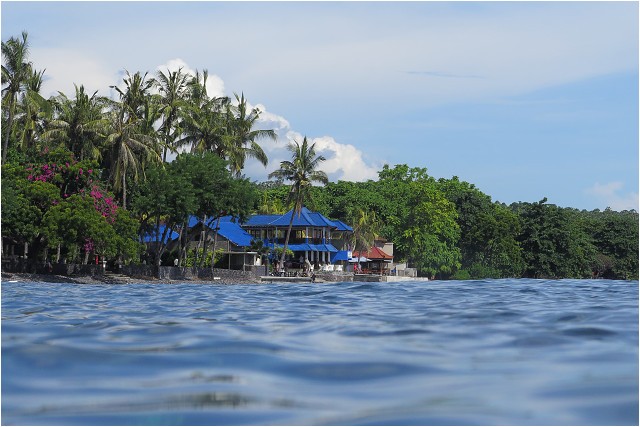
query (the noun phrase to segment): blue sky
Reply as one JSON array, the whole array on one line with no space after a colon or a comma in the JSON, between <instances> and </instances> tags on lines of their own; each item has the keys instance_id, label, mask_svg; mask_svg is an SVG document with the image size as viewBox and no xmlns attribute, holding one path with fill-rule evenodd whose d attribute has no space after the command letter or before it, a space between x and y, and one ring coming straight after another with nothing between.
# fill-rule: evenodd
<instances>
[{"instance_id":1,"label":"blue sky","mask_svg":"<svg viewBox=\"0 0 640 427\"><path fill-rule=\"evenodd\" d=\"M638 209L638 2L363 2L1 2L2 41L25 30L30 34L31 58L37 69L46 68L45 96L59 90L72 96L74 83L113 96L108 86L121 83L124 70L154 73L160 69L209 70L210 93L232 96L243 91L250 103L263 111L261 127L277 129L279 141L262 143L271 161L267 169L253 162L246 167L247 176L263 181L289 154L284 148L290 139L311 138L328 160L323 165L332 180L373 180L384 163L425 167L435 178L459 176L499 202L537 201L545 197L557 205L582 209Z\"/></svg>"}]
</instances>

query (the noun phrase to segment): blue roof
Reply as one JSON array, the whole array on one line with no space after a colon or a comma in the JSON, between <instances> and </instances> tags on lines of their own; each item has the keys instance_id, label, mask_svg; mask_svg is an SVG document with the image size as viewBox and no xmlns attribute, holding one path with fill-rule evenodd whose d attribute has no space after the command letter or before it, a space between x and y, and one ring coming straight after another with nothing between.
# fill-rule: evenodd
<instances>
[{"instance_id":1,"label":"blue roof","mask_svg":"<svg viewBox=\"0 0 640 427\"><path fill-rule=\"evenodd\" d=\"M300 214L294 213L293 226L298 227L305 227L309 226L318 227L329 227L334 228L335 224L321 214L316 212L311 212L308 208L304 207L300 210ZM288 227L291 220L293 209L276 219L270 222L268 225L282 227Z\"/></svg>"},{"instance_id":2,"label":"blue roof","mask_svg":"<svg viewBox=\"0 0 640 427\"><path fill-rule=\"evenodd\" d=\"M286 247L291 250L295 252L298 251L314 251L316 250L314 245L303 243L301 244L290 244Z\"/></svg>"},{"instance_id":3,"label":"blue roof","mask_svg":"<svg viewBox=\"0 0 640 427\"><path fill-rule=\"evenodd\" d=\"M332 221L335 226L336 226L338 232L339 231L354 231L352 230L354 229L345 223L339 220L334 220Z\"/></svg>"},{"instance_id":4,"label":"blue roof","mask_svg":"<svg viewBox=\"0 0 640 427\"><path fill-rule=\"evenodd\" d=\"M349 259L348 255L348 251L337 251L336 253L332 254L331 259L331 263L335 263L337 261L348 261Z\"/></svg>"},{"instance_id":5,"label":"blue roof","mask_svg":"<svg viewBox=\"0 0 640 427\"><path fill-rule=\"evenodd\" d=\"M247 247L251 245L252 236L245 231L240 225L237 219L235 219L231 216L225 216L220 218L218 234L222 236L231 242L238 246ZM189 216L189 227L193 227L202 221L195 216ZM209 228L215 228L217 222L217 218L209 218L206 224Z\"/></svg>"},{"instance_id":6,"label":"blue roof","mask_svg":"<svg viewBox=\"0 0 640 427\"><path fill-rule=\"evenodd\" d=\"M143 241L146 243L157 242L159 237L161 239L163 234L166 227L164 224L161 224L158 229L157 238L154 230L150 231L152 232L146 233L143 237ZM168 232L164 240L164 244L171 240L177 239L179 237L179 233L176 232L172 230Z\"/></svg>"},{"instance_id":7,"label":"blue roof","mask_svg":"<svg viewBox=\"0 0 640 427\"><path fill-rule=\"evenodd\" d=\"M331 244L318 244L320 245L315 245L317 249L315 250L326 252L337 252L338 250Z\"/></svg>"},{"instance_id":8,"label":"blue roof","mask_svg":"<svg viewBox=\"0 0 640 427\"><path fill-rule=\"evenodd\" d=\"M334 229L338 231L354 231L351 227L339 220L331 220L320 213L316 212L311 212L308 208L303 207L299 215L294 213L292 226L297 227L326 227ZM291 219L293 209L282 215L255 215L249 218L242 226L249 227L288 227Z\"/></svg>"},{"instance_id":9,"label":"blue roof","mask_svg":"<svg viewBox=\"0 0 640 427\"><path fill-rule=\"evenodd\" d=\"M243 229L238 222L234 222L231 216L225 216L220 219L218 234L221 235L230 241L238 246L246 247L251 246L251 242L253 237Z\"/></svg>"},{"instance_id":10,"label":"blue roof","mask_svg":"<svg viewBox=\"0 0 640 427\"><path fill-rule=\"evenodd\" d=\"M271 224L274 220L278 219L283 215L273 214L266 214L262 215L255 215L247 219L243 226L255 227L256 226L266 226Z\"/></svg>"},{"instance_id":11,"label":"blue roof","mask_svg":"<svg viewBox=\"0 0 640 427\"><path fill-rule=\"evenodd\" d=\"M288 244L287 248L295 252L302 251L308 251L329 252L336 252L338 251L333 245L329 244L319 244L317 245L305 243L298 244ZM275 246L272 242L267 245L272 248ZM283 247L283 245L278 245L278 247Z\"/></svg>"}]
</instances>

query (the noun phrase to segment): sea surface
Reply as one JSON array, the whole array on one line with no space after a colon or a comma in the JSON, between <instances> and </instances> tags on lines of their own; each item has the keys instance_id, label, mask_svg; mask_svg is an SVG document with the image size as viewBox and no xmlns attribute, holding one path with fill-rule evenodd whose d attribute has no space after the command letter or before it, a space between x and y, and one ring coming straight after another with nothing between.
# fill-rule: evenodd
<instances>
[{"instance_id":1,"label":"sea surface","mask_svg":"<svg viewBox=\"0 0 640 427\"><path fill-rule=\"evenodd\" d=\"M508 280L371 283L217 285L177 284L92 285L2 282L1 423L7 425L506 425L638 425L638 282L595 280Z\"/></svg>"}]
</instances>

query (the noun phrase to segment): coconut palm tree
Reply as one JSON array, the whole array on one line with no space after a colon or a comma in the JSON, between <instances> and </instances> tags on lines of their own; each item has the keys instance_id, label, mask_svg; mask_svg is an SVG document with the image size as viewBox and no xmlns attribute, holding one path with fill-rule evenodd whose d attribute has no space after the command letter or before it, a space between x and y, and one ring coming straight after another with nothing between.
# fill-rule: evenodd
<instances>
[{"instance_id":1,"label":"coconut palm tree","mask_svg":"<svg viewBox=\"0 0 640 427\"><path fill-rule=\"evenodd\" d=\"M20 114L16 114L14 120L18 122L19 135L19 143L22 148L28 150L34 147L45 130L45 125L52 119L53 110L51 102L40 95L40 90L43 82L44 70L40 71L32 70L24 85L24 93L20 102Z\"/></svg>"},{"instance_id":2,"label":"coconut palm tree","mask_svg":"<svg viewBox=\"0 0 640 427\"><path fill-rule=\"evenodd\" d=\"M188 75L182 72L182 67L176 71L171 73L168 69L166 74L159 70L156 75L155 85L159 93L160 112L162 115L162 122L159 130L164 144L162 160L166 161L167 150L175 150L174 143L178 138L180 132L177 129L177 124L180 117L180 111L186 107L186 96L190 79Z\"/></svg>"},{"instance_id":3,"label":"coconut palm tree","mask_svg":"<svg viewBox=\"0 0 640 427\"><path fill-rule=\"evenodd\" d=\"M100 160L102 156L100 149L101 137L109 123L104 114L107 103L106 98L97 96L97 91L90 95L86 92L83 85L79 86L75 85L75 99L70 99L62 92L52 99L55 111L55 119L50 122L47 129L43 134L43 138L50 140L55 140L65 143L68 147L80 161L88 158Z\"/></svg>"},{"instance_id":4,"label":"coconut palm tree","mask_svg":"<svg viewBox=\"0 0 640 427\"><path fill-rule=\"evenodd\" d=\"M361 252L367 252L373 245L380 228L380 223L374 211L368 211L361 208L356 208L349 215L351 223L353 224L353 233L351 239L352 248Z\"/></svg>"},{"instance_id":5,"label":"coconut palm tree","mask_svg":"<svg viewBox=\"0 0 640 427\"><path fill-rule=\"evenodd\" d=\"M277 136L274 130L253 129L260 115L260 110L257 108L253 108L249 111L248 105L243 93L240 98L237 94L234 94L239 105L233 108L235 114L228 114L229 125L227 134L225 138L225 150L231 173L239 178L247 157L254 158L266 167L268 159L262 148L257 144L256 140L262 138L269 138L276 142Z\"/></svg>"},{"instance_id":6,"label":"coconut palm tree","mask_svg":"<svg viewBox=\"0 0 640 427\"><path fill-rule=\"evenodd\" d=\"M18 96L23 90L23 86L31 74L32 63L28 61L29 52L28 33L23 31L21 35L21 39L12 37L6 42L2 42L1 46L3 63L1 70L1 80L2 84L7 86L2 90L3 94L2 103L6 105L7 121L3 136L2 165L6 162L9 139L11 135Z\"/></svg>"},{"instance_id":7,"label":"coconut palm tree","mask_svg":"<svg viewBox=\"0 0 640 427\"><path fill-rule=\"evenodd\" d=\"M210 98L207 93L206 84L209 73L205 69L202 73L196 72L196 76L191 79L189 86L188 106L183 110L183 137L175 144L179 146L191 145L191 153L198 153L213 152L224 159L223 142L223 137L226 132L226 124L222 113L229 103L228 97Z\"/></svg>"},{"instance_id":8,"label":"coconut palm tree","mask_svg":"<svg viewBox=\"0 0 640 427\"><path fill-rule=\"evenodd\" d=\"M128 107L128 115L137 118L144 118L145 110L149 104L150 92L155 83L153 79L147 79L148 72L143 75L137 71L133 76L125 69L126 76L123 80L124 86L122 89L116 86L109 86L119 94L120 101Z\"/></svg>"},{"instance_id":9,"label":"coconut palm tree","mask_svg":"<svg viewBox=\"0 0 640 427\"><path fill-rule=\"evenodd\" d=\"M137 134L146 136L143 138L147 143L152 145L151 149L155 152L160 153L162 144L159 138L155 125L161 116L160 109L160 96L151 94L152 89L156 83L154 79L147 78L148 73L143 74L136 72L133 76L126 70L126 76L123 80L124 85L123 89L113 86L120 96L120 101L123 107L120 111L125 115L121 120L126 120L131 123L136 122ZM155 157L141 156L140 163L141 171L145 169L148 161L155 162Z\"/></svg>"},{"instance_id":10,"label":"coconut palm tree","mask_svg":"<svg viewBox=\"0 0 640 427\"><path fill-rule=\"evenodd\" d=\"M122 197L122 207L127 208L127 177L131 176L136 183L144 172L144 164L149 163L161 162L161 158L157 147L156 140L150 135L143 132L142 119L136 118L123 112L128 107L120 103L115 103L115 108L111 111L109 129L106 139L109 155L109 161L110 177L115 191L121 191Z\"/></svg>"},{"instance_id":11,"label":"coconut palm tree","mask_svg":"<svg viewBox=\"0 0 640 427\"><path fill-rule=\"evenodd\" d=\"M301 145L296 141L289 144L287 148L292 154L292 161L282 161L279 169L269 174L269 178L278 178L292 182L288 196L288 202L293 205L292 213L288 227L283 250L280 262L283 266L295 213L299 216L305 201L311 198L311 189L313 182L318 182L324 184L328 184L328 178L325 172L317 170L320 163L326 160L324 156L320 155L316 156L315 143L310 145L305 136Z\"/></svg>"}]
</instances>

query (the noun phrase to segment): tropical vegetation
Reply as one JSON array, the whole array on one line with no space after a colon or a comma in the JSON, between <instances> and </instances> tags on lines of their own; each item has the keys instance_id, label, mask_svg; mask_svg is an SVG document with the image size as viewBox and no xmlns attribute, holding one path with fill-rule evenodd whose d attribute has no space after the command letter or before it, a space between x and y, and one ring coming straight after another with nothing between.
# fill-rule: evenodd
<instances>
[{"instance_id":1,"label":"tropical vegetation","mask_svg":"<svg viewBox=\"0 0 640 427\"><path fill-rule=\"evenodd\" d=\"M638 213L634 211L587 211L560 207L543 200L506 205L495 201L470 183L457 179L435 179L425 169L406 165L384 166L376 179L363 182L330 181L321 169L324 158L307 139L290 143L291 160L279 163L267 182L253 183L243 175L246 159L252 158L269 167L268 159L259 142L276 137L274 130L259 128L261 110L251 107L244 94L217 98L207 93L207 70L189 74L182 71L126 72L122 84L112 86L116 98L102 97L77 83L73 94L58 93L47 99L40 91L46 74L29 61L29 35L25 32L2 43L2 182L1 219L3 268L7 259L19 257L26 262L123 263L172 264L177 257L181 266L212 267L220 256L216 232L219 219L230 214L242 220L255 213L282 214L292 210L291 222L303 206L352 225L351 248L364 251L380 238L395 243L394 259L417 269L421 276L444 279L501 278L505 277L638 279ZM199 232L197 247L189 251L186 238ZM178 246L169 253L167 242L177 236ZM282 257L291 252L286 246L277 252Z\"/></svg>"}]
</instances>

